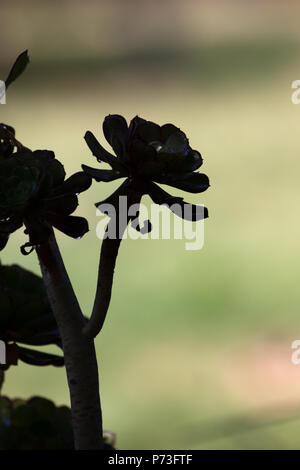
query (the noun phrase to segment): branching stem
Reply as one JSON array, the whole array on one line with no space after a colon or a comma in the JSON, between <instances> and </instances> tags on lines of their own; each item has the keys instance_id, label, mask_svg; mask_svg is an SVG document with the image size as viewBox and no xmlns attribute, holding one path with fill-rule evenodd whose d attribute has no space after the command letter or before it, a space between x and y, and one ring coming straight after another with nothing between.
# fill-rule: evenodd
<instances>
[{"instance_id":1,"label":"branching stem","mask_svg":"<svg viewBox=\"0 0 300 470\"><path fill-rule=\"evenodd\" d=\"M56 319L62 340L68 382L70 394L73 426L75 449L82 450L103 449L103 442L102 419L99 393L98 372L95 350L93 341L85 337L81 332L85 321L64 265L64 264L53 233L48 242L36 248L44 281L51 306Z\"/></svg>"}]
</instances>

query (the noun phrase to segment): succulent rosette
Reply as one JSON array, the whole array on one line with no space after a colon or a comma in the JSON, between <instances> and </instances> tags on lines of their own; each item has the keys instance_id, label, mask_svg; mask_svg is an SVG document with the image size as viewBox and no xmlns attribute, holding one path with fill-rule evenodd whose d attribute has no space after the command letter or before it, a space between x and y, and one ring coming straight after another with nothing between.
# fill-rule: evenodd
<instances>
[{"instance_id":1,"label":"succulent rosette","mask_svg":"<svg viewBox=\"0 0 300 470\"><path fill-rule=\"evenodd\" d=\"M86 142L98 161L108 163L112 169L95 169L88 166L82 165L84 171L97 181L109 182L121 178L127 178L113 195L101 202L116 204L119 196L128 195L130 191L135 191L140 196L148 194L156 204L165 204L174 212L184 218L193 221L208 217L208 209L192 204L186 203L182 197L172 196L155 183L168 185L178 189L193 193L201 193L209 187L209 179L205 174L195 171L201 167L203 161L199 152L191 148L185 134L177 127L172 124L166 124L162 126L138 117L132 119L129 126L123 116L117 115L110 115L105 118L103 125L103 131L106 139L113 149L115 156L102 147L93 134L89 130L85 136Z\"/></svg>"},{"instance_id":2,"label":"succulent rosette","mask_svg":"<svg viewBox=\"0 0 300 470\"><path fill-rule=\"evenodd\" d=\"M11 399L6 396L0 396L0 451L5 450L74 450L74 442L71 411L69 407L65 406L56 406L54 402L46 398L39 396L34 396L27 400L19 398ZM115 434L109 431L104 431L103 436L105 450L114 450L115 438Z\"/></svg>"},{"instance_id":3,"label":"succulent rosette","mask_svg":"<svg viewBox=\"0 0 300 470\"><path fill-rule=\"evenodd\" d=\"M18 398L11 399L3 395L0 399L0 450L70 450L74 449L74 445L71 416L71 410L65 406L57 406L50 400L43 397L35 396L27 400Z\"/></svg>"},{"instance_id":4,"label":"succulent rosette","mask_svg":"<svg viewBox=\"0 0 300 470\"><path fill-rule=\"evenodd\" d=\"M208 210L201 205L189 204L180 196L173 196L160 187L159 184L168 185L178 189L193 193L203 193L209 186L209 178L203 173L197 172L203 162L202 158L199 152L191 148L187 137L180 129L172 124L159 125L136 116L128 125L124 117L117 115L108 115L103 122L104 136L114 151L115 155L107 151L89 130L85 135L85 140L90 149L99 162L104 162L110 165L111 169L95 169L82 164L83 171L98 182L109 182L121 178L126 178L116 191L103 201L95 204L103 213L107 213L110 217L101 249L99 273L98 277L96 297L91 317L84 329L84 334L90 338L95 337L102 329L110 302L115 265L120 244L127 224L131 223L132 227L143 234L151 231L152 227L150 220L141 227L138 220L140 203L143 195L149 195L154 203L167 206L173 213L186 220L197 221L208 217ZM121 197L127 198L127 215L121 205ZM110 212L108 205L113 206L114 211ZM132 216L133 206L136 212ZM109 227L113 227L111 236Z\"/></svg>"},{"instance_id":5,"label":"succulent rosette","mask_svg":"<svg viewBox=\"0 0 300 470\"><path fill-rule=\"evenodd\" d=\"M29 242L20 247L23 254L28 254L27 248L31 251L35 246L46 242L52 232L52 226L74 238L81 238L88 230L88 224L85 218L69 215L74 212L78 205L78 194L88 189L91 184L91 179L88 175L81 171L66 179L64 167L55 157L54 152L47 150L40 150L32 151L23 147L12 153L8 153L14 150L14 143L6 142L4 138L0 143L0 249L4 248L10 234L22 226L25 225L25 233L29 235ZM8 134L13 135L12 129Z\"/></svg>"}]
</instances>

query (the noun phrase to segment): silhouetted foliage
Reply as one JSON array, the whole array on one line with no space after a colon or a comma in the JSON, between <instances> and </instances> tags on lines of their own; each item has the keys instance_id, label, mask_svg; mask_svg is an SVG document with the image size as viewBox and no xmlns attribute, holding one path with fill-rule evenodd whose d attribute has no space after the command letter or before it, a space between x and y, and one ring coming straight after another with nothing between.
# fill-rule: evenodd
<instances>
[{"instance_id":1,"label":"silhouetted foliage","mask_svg":"<svg viewBox=\"0 0 300 470\"><path fill-rule=\"evenodd\" d=\"M159 125L136 116L130 123L129 128L125 119L119 115L110 115L105 118L103 125L103 133L117 156L112 155L104 149L90 131L86 132L85 139L90 149L99 162L103 161L111 166L113 170L94 169L82 164L83 170L97 181L109 182L119 178L126 177L126 179L118 189L109 197L95 206L106 203L117 205L121 196L127 196L132 192L136 193L136 203L140 202L141 197L148 194L155 203L169 205L170 209L178 215L194 221L208 217L208 212L206 208L199 210L199 206L186 203L183 198L170 195L155 183L165 184L192 193L199 193L205 191L209 186L209 180L206 174L195 172L202 165L203 161L199 152L192 149L186 136L180 129L172 124ZM171 208L175 203L177 207Z\"/></svg>"},{"instance_id":2,"label":"silhouetted foliage","mask_svg":"<svg viewBox=\"0 0 300 470\"><path fill-rule=\"evenodd\" d=\"M34 397L28 400L16 399L12 400L4 396L0 397L0 450L37 450L74 449L72 425L71 422L71 412L69 408L65 406L56 407L52 401L41 397Z\"/></svg>"},{"instance_id":3,"label":"silhouetted foliage","mask_svg":"<svg viewBox=\"0 0 300 470\"><path fill-rule=\"evenodd\" d=\"M0 265L0 339L8 343L18 343L35 346L41 346L55 344L61 348L61 341L57 325L50 306L45 290L42 278L23 268L17 265L7 266ZM38 351L17 345L17 359L29 364L41 366L47 365L64 366L64 361L63 357ZM9 360L8 364L0 367L5 368L9 367Z\"/></svg>"}]
</instances>

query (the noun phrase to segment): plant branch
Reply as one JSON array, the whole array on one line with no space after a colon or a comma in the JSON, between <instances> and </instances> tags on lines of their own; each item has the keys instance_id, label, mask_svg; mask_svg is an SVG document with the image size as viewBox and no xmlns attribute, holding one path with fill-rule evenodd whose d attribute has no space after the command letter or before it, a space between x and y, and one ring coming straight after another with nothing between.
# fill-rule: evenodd
<instances>
[{"instance_id":1,"label":"plant branch","mask_svg":"<svg viewBox=\"0 0 300 470\"><path fill-rule=\"evenodd\" d=\"M119 249L124 233L128 224L133 217L126 214L121 214L125 217L120 217L120 210L117 203L115 214L110 220L106 229L106 233L101 246L96 293L91 317L89 321L85 326L83 332L86 337L93 338L99 334L103 326L110 303L113 281L115 267ZM127 196L128 208L134 204L139 204L143 193L129 190ZM109 238L110 233L114 233L116 238Z\"/></svg>"},{"instance_id":2,"label":"plant branch","mask_svg":"<svg viewBox=\"0 0 300 470\"><path fill-rule=\"evenodd\" d=\"M83 332L87 338L93 338L97 336L102 329L110 303L115 266L119 249L127 224L121 228L118 223L119 212L117 209L115 217L110 220L106 230L106 236L103 240L100 253L97 284L95 299L92 314L90 320L85 326ZM114 239L108 237L111 227L116 228L116 238Z\"/></svg>"},{"instance_id":3,"label":"plant branch","mask_svg":"<svg viewBox=\"0 0 300 470\"><path fill-rule=\"evenodd\" d=\"M61 335L70 394L75 450L102 449L104 445L103 440L102 419L99 392L98 372L96 355L93 341L83 336L82 329L85 321L67 273L53 232L48 242L36 248L44 281L49 299Z\"/></svg>"}]
</instances>

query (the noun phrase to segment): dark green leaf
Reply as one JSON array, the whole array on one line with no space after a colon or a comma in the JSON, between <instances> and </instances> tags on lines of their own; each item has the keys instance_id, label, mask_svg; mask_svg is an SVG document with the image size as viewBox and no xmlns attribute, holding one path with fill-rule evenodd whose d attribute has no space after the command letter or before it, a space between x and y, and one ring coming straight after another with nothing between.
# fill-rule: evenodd
<instances>
[{"instance_id":1,"label":"dark green leaf","mask_svg":"<svg viewBox=\"0 0 300 470\"><path fill-rule=\"evenodd\" d=\"M114 170L120 171L124 171L124 165L114 156L105 150L101 145L93 134L89 131L87 131L84 138L87 144L95 157L100 161L102 161L109 164Z\"/></svg>"},{"instance_id":2,"label":"dark green leaf","mask_svg":"<svg viewBox=\"0 0 300 470\"><path fill-rule=\"evenodd\" d=\"M5 81L5 84L6 88L22 74L27 66L29 62L28 50L26 50L20 54L17 58L11 69L7 78Z\"/></svg>"},{"instance_id":3,"label":"dark green leaf","mask_svg":"<svg viewBox=\"0 0 300 470\"><path fill-rule=\"evenodd\" d=\"M0 265L0 309L1 313L0 318L0 338L8 341L20 342L26 344L34 345L61 344L60 336L57 327L45 290L42 278L16 265L8 266Z\"/></svg>"},{"instance_id":4,"label":"dark green leaf","mask_svg":"<svg viewBox=\"0 0 300 470\"><path fill-rule=\"evenodd\" d=\"M169 200L172 200L174 202L179 202L183 200L183 198L181 197L175 197L171 195L154 183L150 182L148 186L148 193L152 199L156 204L161 204L168 203Z\"/></svg>"},{"instance_id":5,"label":"dark green leaf","mask_svg":"<svg viewBox=\"0 0 300 470\"><path fill-rule=\"evenodd\" d=\"M65 174L64 166L56 159L50 162L47 171L51 176L52 180L52 182L51 186L55 186L59 185L64 182Z\"/></svg>"},{"instance_id":6,"label":"dark green leaf","mask_svg":"<svg viewBox=\"0 0 300 470\"><path fill-rule=\"evenodd\" d=\"M29 349L30 348L19 347L19 359L27 364L39 366L43 366L52 365L58 367L62 367L64 364L64 358L56 355Z\"/></svg>"},{"instance_id":7,"label":"dark green leaf","mask_svg":"<svg viewBox=\"0 0 300 470\"><path fill-rule=\"evenodd\" d=\"M118 172L112 170L96 169L95 169L83 164L82 168L86 174L87 172L87 174L98 182L102 181L105 182L109 182L122 177L123 175Z\"/></svg>"},{"instance_id":8,"label":"dark green leaf","mask_svg":"<svg viewBox=\"0 0 300 470\"><path fill-rule=\"evenodd\" d=\"M170 210L175 214L180 217L186 220L192 221L196 221L201 220L208 217L208 212L207 208L199 205L190 204L185 202L183 198L177 197L172 196L165 191L154 183L150 183L149 188L149 194L152 199L155 203L160 204L167 205Z\"/></svg>"},{"instance_id":9,"label":"dark green leaf","mask_svg":"<svg viewBox=\"0 0 300 470\"><path fill-rule=\"evenodd\" d=\"M87 221L85 218L74 216L63 216L56 214L52 214L48 213L46 217L47 222L52 225L59 230L69 236L73 238L79 239L89 230Z\"/></svg>"},{"instance_id":10,"label":"dark green leaf","mask_svg":"<svg viewBox=\"0 0 300 470\"><path fill-rule=\"evenodd\" d=\"M49 212L57 213L63 215L68 215L74 212L78 205L78 197L74 194L67 194L69 195L54 196L50 198L44 199L42 203L42 207L44 211Z\"/></svg>"},{"instance_id":11,"label":"dark green leaf","mask_svg":"<svg viewBox=\"0 0 300 470\"><path fill-rule=\"evenodd\" d=\"M110 114L104 119L103 126L103 132L108 143L113 147L114 138L116 139L121 143L125 143L128 135L128 128L126 120L118 114Z\"/></svg>"},{"instance_id":12,"label":"dark green leaf","mask_svg":"<svg viewBox=\"0 0 300 470\"><path fill-rule=\"evenodd\" d=\"M161 134L160 130L160 126L150 121L145 121L147 122L144 122L139 125L137 130L139 137L147 143L153 142L156 141L160 141Z\"/></svg>"},{"instance_id":13,"label":"dark green leaf","mask_svg":"<svg viewBox=\"0 0 300 470\"><path fill-rule=\"evenodd\" d=\"M103 204L109 204L115 207L116 209L119 205L119 198L122 196L128 196L128 189L130 188L130 184L129 179L126 179L119 187L118 189L107 198L104 200L94 204L98 208Z\"/></svg>"},{"instance_id":14,"label":"dark green leaf","mask_svg":"<svg viewBox=\"0 0 300 470\"><path fill-rule=\"evenodd\" d=\"M85 191L91 186L92 182L90 176L81 171L74 174L64 181L62 185L54 190L52 194L65 194L69 193L78 194Z\"/></svg>"},{"instance_id":15,"label":"dark green leaf","mask_svg":"<svg viewBox=\"0 0 300 470\"><path fill-rule=\"evenodd\" d=\"M183 174L181 178L177 178L172 176L156 178L155 179L158 183L165 184L188 192L195 193L199 193L205 191L209 186L209 179L206 174L200 173L190 173L185 175Z\"/></svg>"}]
</instances>

